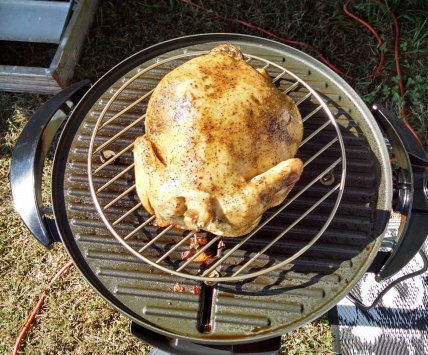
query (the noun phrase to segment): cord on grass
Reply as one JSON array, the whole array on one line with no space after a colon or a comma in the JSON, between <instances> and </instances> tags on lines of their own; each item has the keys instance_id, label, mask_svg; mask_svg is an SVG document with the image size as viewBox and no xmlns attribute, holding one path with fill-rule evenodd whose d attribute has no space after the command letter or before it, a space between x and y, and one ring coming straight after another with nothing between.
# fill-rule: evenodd
<instances>
[{"instance_id":1,"label":"cord on grass","mask_svg":"<svg viewBox=\"0 0 428 355\"><path fill-rule=\"evenodd\" d=\"M49 283L47 287L45 288L41 297L34 308L27 321L20 333L18 337L14 346L12 354L15 355L17 354L22 340L29 329L35 318L37 314L41 308L48 293L51 287L63 273L67 270L73 265L73 261L70 261L62 267L52 279Z\"/></svg>"},{"instance_id":2,"label":"cord on grass","mask_svg":"<svg viewBox=\"0 0 428 355\"><path fill-rule=\"evenodd\" d=\"M348 9L356 0L350 0L342 7L345 14L363 25L370 30L378 42L380 55L379 63L372 73L366 76L357 78L345 73L333 64L315 47L305 42L288 39L278 35L261 27L240 19L230 18L221 15L189 0L183 0L181 1L192 6L206 13L215 18L228 22L236 23L249 28L256 30L284 43L303 47L308 49L315 53L321 61L337 73L345 77L350 80L360 80L368 78L372 79L383 69L385 54L383 48L383 43L381 38L375 29L365 21L357 16ZM406 116L406 108L405 93L399 57L399 26L397 18L392 10L383 3L376 0L372 0L372 2L381 6L387 10L394 23L395 31L394 49L395 57L395 63L397 75L399 79L399 85L400 95L403 101L401 109L401 118L406 126L422 146L420 138L408 122Z\"/></svg>"}]
</instances>

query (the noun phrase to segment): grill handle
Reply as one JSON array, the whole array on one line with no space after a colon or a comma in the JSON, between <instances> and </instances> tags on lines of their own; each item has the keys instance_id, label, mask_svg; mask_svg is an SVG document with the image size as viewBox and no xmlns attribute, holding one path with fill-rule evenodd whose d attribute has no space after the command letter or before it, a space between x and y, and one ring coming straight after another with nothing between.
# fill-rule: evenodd
<instances>
[{"instance_id":1,"label":"grill handle","mask_svg":"<svg viewBox=\"0 0 428 355\"><path fill-rule=\"evenodd\" d=\"M401 213L401 222L397 236L393 242L392 249L385 258L383 263L376 273L376 277L378 281L389 278L399 271L415 256L424 243L428 235L428 158L422 146L402 121L390 111L377 104L373 104L371 109L373 114L392 141L392 145L398 166L397 175L398 197L396 211Z\"/></svg>"},{"instance_id":2,"label":"grill handle","mask_svg":"<svg viewBox=\"0 0 428 355\"><path fill-rule=\"evenodd\" d=\"M84 80L70 86L51 98L38 109L26 124L18 139L12 155L10 174L10 182L14 206L27 228L42 245L49 249L53 246L54 241L60 241L54 220L45 215L50 209L43 206L41 194L42 176L45 159L54 138L59 128L73 108L90 87L90 80Z\"/></svg>"}]
</instances>

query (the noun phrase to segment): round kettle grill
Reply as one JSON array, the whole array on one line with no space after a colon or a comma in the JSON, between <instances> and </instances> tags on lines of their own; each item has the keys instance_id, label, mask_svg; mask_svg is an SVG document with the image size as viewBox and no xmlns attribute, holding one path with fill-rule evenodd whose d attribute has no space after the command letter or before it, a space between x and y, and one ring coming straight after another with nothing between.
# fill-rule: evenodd
<instances>
[{"instance_id":1,"label":"round kettle grill","mask_svg":"<svg viewBox=\"0 0 428 355\"><path fill-rule=\"evenodd\" d=\"M19 138L12 158L11 181L15 207L34 236L47 247L60 240L84 278L105 300L131 320L131 333L167 353L200 353L208 351L214 354L249 353L272 353L279 348L280 335L299 327L323 314L347 294L369 268L377 273L379 279L387 278L402 268L417 252L427 236L428 227L427 156L420 145L402 123L388 111L375 104L370 111L358 95L336 74L313 58L291 47L258 37L229 34L208 34L181 38L158 44L134 55L112 69L92 86L86 81L72 85L48 101L31 119ZM150 95L161 78L172 69L222 43L231 43L238 47L252 66L266 70L277 87L292 97L298 106L304 121L304 137L297 155L305 163L304 174L281 206L266 212L259 226L248 235L238 238L225 238L158 226L155 219L144 210L136 194L132 150L134 139L144 133L144 115ZM53 220L40 201L41 170L48 148L63 121L67 121L56 146L52 178ZM382 240L393 205L403 216L401 230L395 241ZM398 166L392 171L384 135L392 139ZM203 262L195 262L202 253L210 256ZM195 244L197 250L189 257L184 257ZM381 244L390 248L380 253Z\"/></svg>"}]
</instances>

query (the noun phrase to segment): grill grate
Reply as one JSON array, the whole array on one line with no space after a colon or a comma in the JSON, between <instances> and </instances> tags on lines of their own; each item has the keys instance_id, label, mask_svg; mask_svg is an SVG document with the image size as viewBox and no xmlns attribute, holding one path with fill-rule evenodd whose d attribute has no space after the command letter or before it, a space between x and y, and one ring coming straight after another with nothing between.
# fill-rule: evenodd
<instances>
[{"instance_id":1,"label":"grill grate","mask_svg":"<svg viewBox=\"0 0 428 355\"><path fill-rule=\"evenodd\" d=\"M246 54L245 59L256 68L263 68L268 72L277 87L294 99L301 112L305 129L305 135L299 147L298 155L304 162L304 173L300 180L283 204L266 214L258 227L249 234L240 238L224 238L210 235L208 243L200 247L192 257L183 261L182 254L196 233L177 231L172 225L152 233L155 217L147 214L136 196L135 182L129 184L124 178L133 172L132 148L134 139L144 132L145 109L156 84L168 71L194 57L208 52L198 51L178 55L164 59L159 59L152 65L138 68L133 76L123 79L121 85L110 90L113 96L106 102L100 102L103 106L95 125L89 143L88 175L90 191L97 210L106 227L127 250L145 262L161 270L178 276L206 282L219 281L236 281L257 277L286 265L307 251L319 238L328 227L336 212L342 197L346 173L345 147L340 130L328 103L329 98L325 98L306 82L285 67L257 56ZM288 235L301 226L303 221L310 221L314 211L322 209L325 220L304 237L308 241L291 255L273 255L278 243L287 240ZM288 212L289 206L302 206L309 197L312 203L290 221L276 229L275 221ZM195 263L195 258L208 251L215 256L208 262L201 264ZM138 219L133 229L123 228L123 223ZM315 141L318 149L311 152L311 145Z\"/></svg>"}]
</instances>

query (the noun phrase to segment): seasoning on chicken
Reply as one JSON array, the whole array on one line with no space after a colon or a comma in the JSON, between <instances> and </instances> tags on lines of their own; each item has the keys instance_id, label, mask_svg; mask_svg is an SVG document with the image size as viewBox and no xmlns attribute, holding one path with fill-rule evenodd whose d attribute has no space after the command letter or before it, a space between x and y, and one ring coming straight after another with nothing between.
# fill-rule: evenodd
<instances>
[{"instance_id":1,"label":"seasoning on chicken","mask_svg":"<svg viewBox=\"0 0 428 355\"><path fill-rule=\"evenodd\" d=\"M266 74L255 69L245 61L241 52L234 45L224 44L216 47L208 54L191 59L167 74L156 87L149 102L146 114L145 135L137 138L134 145L135 168L137 192L145 209L159 219L190 230L204 230L221 236L234 237L246 234L255 228L266 210L282 203L302 173L303 165L300 159L294 158L303 135L303 128L300 114L293 100L276 88Z\"/></svg>"}]
</instances>

